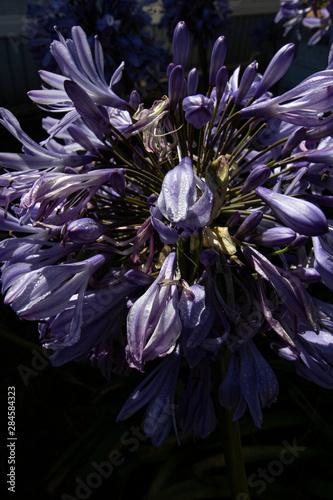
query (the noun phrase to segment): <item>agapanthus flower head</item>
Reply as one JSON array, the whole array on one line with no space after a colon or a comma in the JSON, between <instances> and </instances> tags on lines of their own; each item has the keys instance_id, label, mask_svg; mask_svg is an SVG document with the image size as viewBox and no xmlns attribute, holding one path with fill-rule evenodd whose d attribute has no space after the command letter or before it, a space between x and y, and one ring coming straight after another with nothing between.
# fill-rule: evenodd
<instances>
[{"instance_id":1,"label":"agapanthus flower head","mask_svg":"<svg viewBox=\"0 0 333 500\"><path fill-rule=\"evenodd\" d=\"M0 230L5 236L0 243L1 276L4 299L21 318L39 322L41 345L54 351L50 359L55 367L76 359L85 359L100 367L107 379L136 372L142 379L121 410L118 419L122 421L146 406L143 429L157 447L165 440L173 427L179 439L191 433L201 439L213 432L216 424L216 403L233 412L234 421L249 411L258 427L262 426L264 408L274 403L278 394L278 381L267 359L260 352L260 345L266 341L272 356L294 364L298 374L326 388L333 388L333 307L316 297L316 284L333 291L333 223L325 214L326 207L333 207L333 142L332 138L333 70L326 69L311 76L279 97L271 95L271 87L290 65L294 48L289 44L279 50L262 76L258 62L250 63L241 74L240 67L230 74L224 65L226 39L219 36L212 49L208 87L198 94L200 70L184 68L190 46L186 24L180 23L174 33L174 57L167 70L168 92L145 104L135 90L127 98L114 89L122 77L125 61L115 69L109 86L104 78L102 46L97 39L93 55L86 34L78 25L71 30L73 39L53 41L51 50L62 73L40 72L47 86L29 93L29 97L49 113L63 113L61 118L49 116L43 121L49 137L39 145L32 140L9 111L2 109L0 122L23 144L22 153L0 153ZM116 21L107 16L102 23L111 24Z\"/></svg>"}]
</instances>

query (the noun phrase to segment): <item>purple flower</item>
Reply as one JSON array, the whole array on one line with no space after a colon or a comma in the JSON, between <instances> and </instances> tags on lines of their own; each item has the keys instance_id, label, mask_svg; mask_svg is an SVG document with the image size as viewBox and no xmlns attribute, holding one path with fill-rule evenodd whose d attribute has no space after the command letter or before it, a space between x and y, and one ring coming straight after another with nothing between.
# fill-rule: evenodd
<instances>
[{"instance_id":1,"label":"purple flower","mask_svg":"<svg viewBox=\"0 0 333 500\"><path fill-rule=\"evenodd\" d=\"M52 265L30 270L31 266L17 262L6 268L3 273L2 288L2 293L5 293L5 303L10 303L16 313L22 317L31 320L37 320L44 319L57 314L68 307L70 298L78 292L78 301L72 316L68 337L68 344L75 343L79 335L82 322L82 300L90 278L96 270L100 268L107 260L103 255L97 255L81 262Z\"/></svg>"},{"instance_id":2,"label":"purple flower","mask_svg":"<svg viewBox=\"0 0 333 500\"><path fill-rule=\"evenodd\" d=\"M201 94L186 97L183 101L183 108L185 112L185 117L188 122L192 124L195 128L199 129L209 122L213 116L214 108L214 102L210 99L206 97Z\"/></svg>"},{"instance_id":3,"label":"purple flower","mask_svg":"<svg viewBox=\"0 0 333 500\"><path fill-rule=\"evenodd\" d=\"M48 116L42 121L47 137L39 145L23 132L11 113L2 109L0 121L24 147L20 154L0 153L2 172L0 176L1 283L5 300L21 318L39 322L40 343L54 352L49 360L56 367L73 360L87 360L99 367L109 382L113 373L121 376L136 373L140 383L120 412L119 421L146 407L143 430L156 446L160 445L177 422L185 436L192 432L195 438L208 436L215 429L214 394L219 362L230 359L227 374L220 384L219 398L222 406L233 411L236 420L249 408L257 427L262 425L262 409L275 401L278 390L277 379L257 348L267 341L274 355L293 363L298 374L326 388L332 388L333 344L333 307L315 298L317 291L333 290L331 222L319 207L332 207L333 96L332 69L318 72L277 98L267 91L284 74L292 59L293 47L290 43L277 53L262 76L255 62L249 64L240 79L240 67L229 76L224 64L226 45L224 37L218 38L212 51L208 90L198 81L202 68L192 68L187 77L184 69L189 51L189 34L183 21L174 31L174 61L168 65L166 95L149 93L151 74L142 82L150 96L148 106L135 89L129 93L129 103L116 94L125 64L122 62L107 85L103 72L102 44L95 38L93 55L81 27L73 27L71 40L61 36L51 47L61 73L40 72L45 86L29 95L43 108L62 113L62 119ZM131 45L141 41L131 34L126 51L132 61L136 57ZM113 11L102 18L103 26L117 26ZM212 27L212 20L204 16L199 23Z\"/></svg>"},{"instance_id":4,"label":"purple flower","mask_svg":"<svg viewBox=\"0 0 333 500\"><path fill-rule=\"evenodd\" d=\"M160 220L163 216L173 225L181 230L181 236L194 233L197 229L205 226L210 221L213 198L213 194L209 186L195 175L192 168L192 163L189 157L185 157L179 164L166 174L162 184L161 192L157 200L155 208L151 208L152 219L152 223L159 233L163 242L176 242L179 236L176 230L164 225ZM197 200L197 188L201 190L202 194Z\"/></svg>"},{"instance_id":5,"label":"purple flower","mask_svg":"<svg viewBox=\"0 0 333 500\"><path fill-rule=\"evenodd\" d=\"M51 168L55 171L63 171L66 166L75 167L89 163L92 159L92 156L81 155L65 153L61 154L49 150L41 146L34 141L26 134L22 130L19 123L9 110L0 107L1 118L0 123L6 127L23 145L24 153L6 153L0 152L0 161L2 166L16 170L25 171L25 170L34 169L38 170Z\"/></svg>"}]
</instances>

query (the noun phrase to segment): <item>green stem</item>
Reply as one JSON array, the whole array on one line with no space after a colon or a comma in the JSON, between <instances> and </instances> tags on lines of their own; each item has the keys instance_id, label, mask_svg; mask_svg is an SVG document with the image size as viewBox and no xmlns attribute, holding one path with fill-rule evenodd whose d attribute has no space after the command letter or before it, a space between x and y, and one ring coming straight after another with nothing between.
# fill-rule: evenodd
<instances>
[{"instance_id":1,"label":"green stem","mask_svg":"<svg viewBox=\"0 0 333 500\"><path fill-rule=\"evenodd\" d=\"M227 473L228 475L231 491L231 500L250 500L248 485L245 468L244 461L243 451L239 426L238 421L234 422L233 419L233 412L222 407L221 416L223 448L225 457ZM222 371L223 377L225 377L226 371L225 361L222 358Z\"/></svg>"}]
</instances>

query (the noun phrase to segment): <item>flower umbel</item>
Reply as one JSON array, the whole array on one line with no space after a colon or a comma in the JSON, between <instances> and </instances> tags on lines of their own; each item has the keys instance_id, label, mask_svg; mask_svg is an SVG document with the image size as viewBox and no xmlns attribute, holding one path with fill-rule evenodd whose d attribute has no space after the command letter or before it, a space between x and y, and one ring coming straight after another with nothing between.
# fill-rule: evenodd
<instances>
[{"instance_id":1,"label":"flower umbel","mask_svg":"<svg viewBox=\"0 0 333 500\"><path fill-rule=\"evenodd\" d=\"M179 23L174 32L174 61L168 66L168 93L146 106L135 89L128 98L117 94L115 84L121 79L124 65L117 67L108 86L102 71L102 46L96 38L93 56L85 33L78 25L72 29L72 39L53 42L51 50L62 73L40 72L47 87L29 93L30 98L51 113L62 111L62 118L48 117L43 123L50 137L38 145L23 130L10 112L1 109L1 122L24 146L21 154L1 153L0 200L0 228L5 237L0 244L2 294L20 317L38 322L42 346L55 351L50 359L55 367L74 359L86 359L99 366L106 378L135 372L144 378L125 403L118 420L123 420L147 405L144 429L155 445L160 445L173 427L180 436L206 437L216 428L215 404L234 411L235 421L248 410L260 428L264 409L277 400L278 380L259 350L261 342L268 342L273 354L294 365L298 374L326 388L332 388L333 307L317 298L314 283L333 291L332 254L332 221L325 216L325 208L333 206L332 139L333 69L317 72L283 95L274 97L269 90L290 66L293 55L292 43L280 49L262 76L256 61L248 65L240 78L240 67L229 76L225 65L226 39L220 35L213 47L207 92L199 94L199 68L186 68L190 39L185 22ZM212 377L221 361L226 368L226 376L212 385ZM219 387L219 395L212 392L212 387Z\"/></svg>"}]
</instances>

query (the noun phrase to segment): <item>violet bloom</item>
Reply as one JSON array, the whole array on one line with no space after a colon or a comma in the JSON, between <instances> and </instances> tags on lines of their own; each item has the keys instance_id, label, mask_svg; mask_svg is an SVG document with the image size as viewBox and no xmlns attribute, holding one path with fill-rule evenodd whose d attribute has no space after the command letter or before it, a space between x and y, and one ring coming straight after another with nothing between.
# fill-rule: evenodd
<instances>
[{"instance_id":1,"label":"violet bloom","mask_svg":"<svg viewBox=\"0 0 333 500\"><path fill-rule=\"evenodd\" d=\"M256 116L261 116L266 118L277 118L299 126L312 127L320 126L324 125L327 120L330 121L330 116L323 118L320 124L320 113L324 113L331 110L333 101L333 89L332 78L333 74L332 70L324 70L308 77L294 88L277 97L263 100L259 99L249 106L240 110L241 116L245 118Z\"/></svg>"},{"instance_id":2,"label":"violet bloom","mask_svg":"<svg viewBox=\"0 0 333 500\"><path fill-rule=\"evenodd\" d=\"M185 157L174 169L168 172L165 177L162 185L162 189L154 208L151 208L152 224L159 233L162 240L166 243L172 240L177 241L179 237L194 233L197 229L205 226L210 221L213 198L213 194L208 185L193 173L192 163L189 157ZM162 216L176 228L167 227L161 220ZM197 188L201 190L202 194L197 200Z\"/></svg>"},{"instance_id":3,"label":"violet bloom","mask_svg":"<svg viewBox=\"0 0 333 500\"><path fill-rule=\"evenodd\" d=\"M187 97L183 100L183 108L185 112L185 117L188 122L192 124L195 128L199 129L209 122L213 116L214 108L214 104L212 100L206 97L201 94L196 95Z\"/></svg>"},{"instance_id":4,"label":"violet bloom","mask_svg":"<svg viewBox=\"0 0 333 500\"><path fill-rule=\"evenodd\" d=\"M5 295L5 303L9 303L21 317L36 321L56 315L68 307L70 298L77 293L79 298L71 319L70 328L68 334L70 344L76 342L79 335L82 322L82 300L90 278L108 259L101 255L97 255L81 262L45 266L38 269L29 270L31 266L17 262L6 268L3 274L2 291Z\"/></svg>"}]
</instances>

